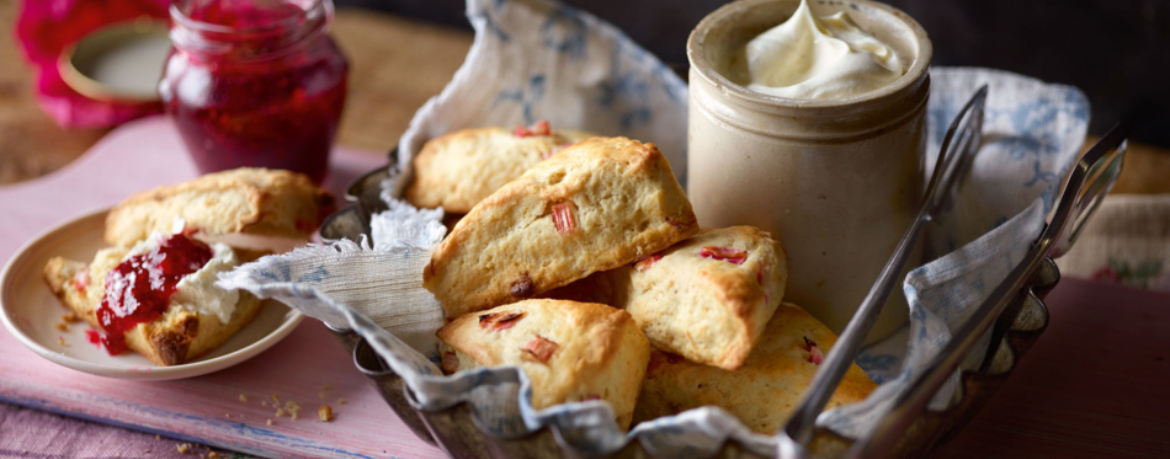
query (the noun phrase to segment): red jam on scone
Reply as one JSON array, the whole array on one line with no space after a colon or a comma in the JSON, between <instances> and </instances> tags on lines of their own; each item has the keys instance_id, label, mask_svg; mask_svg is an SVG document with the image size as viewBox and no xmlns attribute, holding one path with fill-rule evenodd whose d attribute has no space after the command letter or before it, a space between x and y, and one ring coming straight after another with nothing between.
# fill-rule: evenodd
<instances>
[{"instance_id":1,"label":"red jam on scone","mask_svg":"<svg viewBox=\"0 0 1170 459\"><path fill-rule=\"evenodd\" d=\"M97 309L97 318L105 334L102 341L110 355L118 355L127 350L123 334L140 323L155 321L165 312L180 280L184 277L198 270L211 260L213 252L210 246L183 233L168 236L154 249L146 253L130 256L107 274L104 295Z\"/></svg>"}]
</instances>

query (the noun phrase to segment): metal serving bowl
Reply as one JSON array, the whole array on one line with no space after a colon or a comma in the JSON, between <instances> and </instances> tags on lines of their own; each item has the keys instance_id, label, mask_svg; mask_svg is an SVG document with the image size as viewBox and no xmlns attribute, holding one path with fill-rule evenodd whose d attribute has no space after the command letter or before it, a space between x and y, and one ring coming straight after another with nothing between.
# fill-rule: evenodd
<instances>
[{"instance_id":1,"label":"metal serving bowl","mask_svg":"<svg viewBox=\"0 0 1170 459\"><path fill-rule=\"evenodd\" d=\"M1036 269L1025 274L1029 281L1015 295L993 329L993 343L979 370L962 372L962 385L951 408L942 412L926 412L896 439L897 447L888 451L888 457L921 457L953 438L993 395L1048 324L1048 312L1042 298L1059 282L1060 275L1055 262L1046 258ZM464 403L439 411L416 410L409 401L412 395L401 378L390 370L362 338L348 330L333 330L339 341L353 356L355 366L372 380L387 403L419 438L444 450L449 456L459 458L515 458L580 457L555 427L548 427L518 438L495 438L481 429L469 405ZM395 165L396 152L390 152L390 163L359 178L348 190L346 198L350 204L328 218L320 230L322 240L329 241L344 239L357 240L370 234L370 215L388 208L381 198L381 185ZM819 456L831 456L848 448L852 442L825 429L818 429L810 450ZM728 441L715 457L726 458L760 458L736 441ZM637 442L632 442L608 458L643 458L654 457Z\"/></svg>"}]
</instances>

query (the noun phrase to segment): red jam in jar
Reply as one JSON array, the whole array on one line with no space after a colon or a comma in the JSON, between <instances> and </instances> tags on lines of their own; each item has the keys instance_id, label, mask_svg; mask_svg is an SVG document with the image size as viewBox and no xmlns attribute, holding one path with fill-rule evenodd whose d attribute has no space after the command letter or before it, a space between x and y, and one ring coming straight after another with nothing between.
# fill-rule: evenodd
<instances>
[{"instance_id":1,"label":"red jam in jar","mask_svg":"<svg viewBox=\"0 0 1170 459\"><path fill-rule=\"evenodd\" d=\"M149 252L129 257L107 274L105 284L105 292L96 312L97 318L105 333L102 341L110 355L120 354L127 349L123 334L141 323L155 321L165 312L180 280L187 275L197 271L213 258L213 250L206 244L181 233L170 236L162 241L158 247Z\"/></svg>"},{"instance_id":2,"label":"red jam in jar","mask_svg":"<svg viewBox=\"0 0 1170 459\"><path fill-rule=\"evenodd\" d=\"M307 174L319 184L327 173L329 156L346 96L347 60L327 33L333 16L332 0L176 0L171 7L173 48L167 62L159 89L166 109L171 114L200 173L206 173L242 167L263 167L290 170Z\"/></svg>"}]
</instances>

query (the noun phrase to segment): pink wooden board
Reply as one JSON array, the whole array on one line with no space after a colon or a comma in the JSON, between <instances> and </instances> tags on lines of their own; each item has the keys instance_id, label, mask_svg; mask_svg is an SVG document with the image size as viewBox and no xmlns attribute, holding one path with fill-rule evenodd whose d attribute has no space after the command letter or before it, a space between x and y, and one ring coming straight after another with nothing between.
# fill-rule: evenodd
<instances>
[{"instance_id":1,"label":"pink wooden board","mask_svg":"<svg viewBox=\"0 0 1170 459\"><path fill-rule=\"evenodd\" d=\"M92 376L55 365L26 349L6 331L0 332L0 400L268 457L417 458L444 457L442 452L416 438L379 396L372 384L355 369L349 356L318 321L306 320L285 340L255 358L226 370L193 379L161 382L123 381ZM172 124L164 117L132 122L112 132L78 160L59 171L41 179L0 188L0 264L4 264L25 243L49 227L80 214L114 205L130 194L150 187L191 179L197 175ZM351 180L385 162L384 154L336 148L326 184L340 199ZM281 404L292 399L304 406L299 420L274 416L275 408L260 405L274 394L280 394ZM318 406L328 402L337 414L336 421L326 424L315 419ZM324 400L318 398L324 384L333 385ZM248 402L239 401L239 394L247 395ZM339 405L338 398L346 398L347 404Z\"/></svg>"}]
</instances>

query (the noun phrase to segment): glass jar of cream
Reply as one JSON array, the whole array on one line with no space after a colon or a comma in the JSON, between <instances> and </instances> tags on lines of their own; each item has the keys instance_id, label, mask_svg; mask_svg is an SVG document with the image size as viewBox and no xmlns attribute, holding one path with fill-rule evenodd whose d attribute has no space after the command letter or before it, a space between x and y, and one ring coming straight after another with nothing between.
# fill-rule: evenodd
<instances>
[{"instance_id":1,"label":"glass jar of cream","mask_svg":"<svg viewBox=\"0 0 1170 459\"><path fill-rule=\"evenodd\" d=\"M784 300L800 305L839 333L865 296L903 232L914 218L922 191L931 44L920 24L888 5L867 1L739 0L717 10L705 18L689 36L690 96L687 187L699 223L708 228L750 223L780 237L788 255L789 279ZM902 325L908 313L903 297L894 294L870 336L882 336Z\"/></svg>"}]
</instances>

